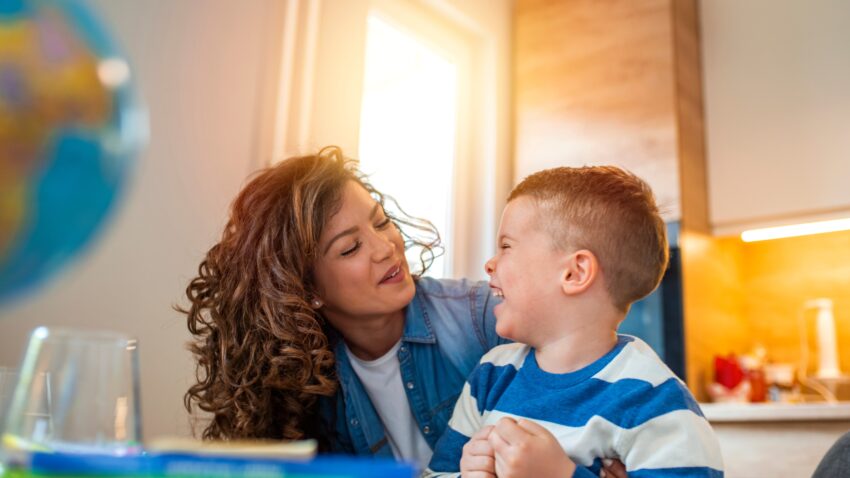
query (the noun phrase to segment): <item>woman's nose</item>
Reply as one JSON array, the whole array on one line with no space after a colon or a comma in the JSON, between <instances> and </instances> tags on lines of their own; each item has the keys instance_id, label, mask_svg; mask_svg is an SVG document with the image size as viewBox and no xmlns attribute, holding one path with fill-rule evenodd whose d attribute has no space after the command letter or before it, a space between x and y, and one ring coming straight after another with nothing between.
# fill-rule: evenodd
<instances>
[{"instance_id":1,"label":"woman's nose","mask_svg":"<svg viewBox=\"0 0 850 478\"><path fill-rule=\"evenodd\" d=\"M485 263L484 267L485 271L488 275L492 275L495 271L495 260L492 258Z\"/></svg>"},{"instance_id":2,"label":"woman's nose","mask_svg":"<svg viewBox=\"0 0 850 478\"><path fill-rule=\"evenodd\" d=\"M375 261L379 262L394 255L396 246L392 238L386 236L378 233L375 250L373 256Z\"/></svg>"}]
</instances>

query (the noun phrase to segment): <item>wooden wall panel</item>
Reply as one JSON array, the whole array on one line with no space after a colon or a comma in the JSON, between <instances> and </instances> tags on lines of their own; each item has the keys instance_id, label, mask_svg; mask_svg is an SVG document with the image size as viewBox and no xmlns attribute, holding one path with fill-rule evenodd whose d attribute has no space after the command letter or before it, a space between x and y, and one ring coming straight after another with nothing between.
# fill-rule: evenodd
<instances>
[{"instance_id":1,"label":"wooden wall panel","mask_svg":"<svg viewBox=\"0 0 850 478\"><path fill-rule=\"evenodd\" d=\"M648 181L655 191L667 219L679 219L679 178L677 155L672 37L670 0L517 0L516 5L515 46L515 182L537 170L560 165L615 164L631 170Z\"/></svg>"},{"instance_id":2,"label":"wooden wall panel","mask_svg":"<svg viewBox=\"0 0 850 478\"><path fill-rule=\"evenodd\" d=\"M750 323L753 342L763 344L768 350L769 356L773 361L798 363L800 355L800 315L804 301L824 297L833 299L839 351L840 365L844 373L850 373L850 231L834 233L744 244L742 248L743 298L742 319ZM814 333L815 312L810 310L804 314L809 335ZM816 359L812 357L810 370L814 370Z\"/></svg>"},{"instance_id":3,"label":"wooden wall panel","mask_svg":"<svg viewBox=\"0 0 850 478\"><path fill-rule=\"evenodd\" d=\"M699 12L695 0L673 0L672 20L674 39L675 98L678 147L678 161L680 172L680 188L682 227L689 231L706 233L710 231L708 207L706 161L702 68L700 45L700 35Z\"/></svg>"},{"instance_id":4,"label":"wooden wall panel","mask_svg":"<svg viewBox=\"0 0 850 478\"><path fill-rule=\"evenodd\" d=\"M686 370L689 387L700 401L708 400L705 387L713 379L713 359L714 355L734 353L739 355L750 351L752 333L749 323L742 319L744 305L742 291L743 274L741 269L742 255L741 243L737 238L717 239L701 233L682 231L681 242L685 315Z\"/></svg>"},{"instance_id":5,"label":"wooden wall panel","mask_svg":"<svg viewBox=\"0 0 850 478\"><path fill-rule=\"evenodd\" d=\"M686 306L686 356L689 384L700 400L707 400L703 387L711 375L712 360L715 355L728 353L749 354L757 347L764 347L771 362L800 364L801 312L811 347L815 347L814 333L815 311L802 309L804 302L814 298L829 298L833 300L840 367L845 374L850 374L850 231L744 244L738 237L717 238L698 233L682 233L684 298ZM812 348L808 371L812 374L817 364Z\"/></svg>"}]
</instances>

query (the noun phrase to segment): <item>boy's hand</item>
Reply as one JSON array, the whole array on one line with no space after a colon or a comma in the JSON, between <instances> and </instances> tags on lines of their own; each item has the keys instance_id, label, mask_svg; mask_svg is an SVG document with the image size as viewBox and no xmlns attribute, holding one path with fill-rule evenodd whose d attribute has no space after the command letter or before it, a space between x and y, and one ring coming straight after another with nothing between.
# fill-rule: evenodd
<instances>
[{"instance_id":1,"label":"boy's hand","mask_svg":"<svg viewBox=\"0 0 850 478\"><path fill-rule=\"evenodd\" d=\"M488 439L495 452L495 474L500 478L530 478L562 476L566 477L573 476L576 466L563 450L555 437L546 429L534 422L522 419L518 421L508 418L502 418L495 426Z\"/></svg>"},{"instance_id":2,"label":"boy's hand","mask_svg":"<svg viewBox=\"0 0 850 478\"><path fill-rule=\"evenodd\" d=\"M494 426L487 426L478 431L464 446L460 465L461 475L465 478L496 478L494 451L488 440L489 436Z\"/></svg>"}]
</instances>

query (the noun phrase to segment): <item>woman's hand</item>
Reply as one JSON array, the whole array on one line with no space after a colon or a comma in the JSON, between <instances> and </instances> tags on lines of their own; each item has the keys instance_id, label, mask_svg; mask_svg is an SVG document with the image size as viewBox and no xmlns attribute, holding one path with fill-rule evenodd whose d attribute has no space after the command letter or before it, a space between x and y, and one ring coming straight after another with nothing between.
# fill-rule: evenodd
<instances>
[{"instance_id":1,"label":"woman's hand","mask_svg":"<svg viewBox=\"0 0 850 478\"><path fill-rule=\"evenodd\" d=\"M488 440L489 436L494 426L487 426L478 431L464 446L460 464L461 475L465 478L496 478L494 451Z\"/></svg>"},{"instance_id":2,"label":"woman's hand","mask_svg":"<svg viewBox=\"0 0 850 478\"><path fill-rule=\"evenodd\" d=\"M624 464L618 460L604 459L603 462L603 469L600 473L600 478L628 478L628 476Z\"/></svg>"}]
</instances>

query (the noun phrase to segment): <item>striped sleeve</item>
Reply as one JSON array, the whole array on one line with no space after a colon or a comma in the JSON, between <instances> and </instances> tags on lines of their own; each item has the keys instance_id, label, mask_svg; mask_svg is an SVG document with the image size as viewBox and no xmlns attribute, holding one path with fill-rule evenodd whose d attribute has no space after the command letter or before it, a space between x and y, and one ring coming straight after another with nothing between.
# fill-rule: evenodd
<instances>
[{"instance_id":1,"label":"striped sleeve","mask_svg":"<svg viewBox=\"0 0 850 478\"><path fill-rule=\"evenodd\" d=\"M620 355L617 360L596 375L596 379L612 382L613 386L618 388L618 408L628 412L615 421L621 426L615 448L626 467L629 477L723 477L723 466L719 443L710 425L703 415L697 403L684 384L669 371L645 343L636 339Z\"/></svg>"},{"instance_id":2,"label":"striped sleeve","mask_svg":"<svg viewBox=\"0 0 850 478\"><path fill-rule=\"evenodd\" d=\"M657 477L661 478L686 476L691 477L723 477L723 466L719 444L707 420L692 409L682 408L652 417L633 427L622 431L616 446L628 472L629 477ZM664 394L659 394L644 407L650 409L663 409Z\"/></svg>"}]
</instances>

